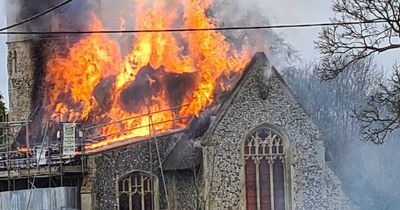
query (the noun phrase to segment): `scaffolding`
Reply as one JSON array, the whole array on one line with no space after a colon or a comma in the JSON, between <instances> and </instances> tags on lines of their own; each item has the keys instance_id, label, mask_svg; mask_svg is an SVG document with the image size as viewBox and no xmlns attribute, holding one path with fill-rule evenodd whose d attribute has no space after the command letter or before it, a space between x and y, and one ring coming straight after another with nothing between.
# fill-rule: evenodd
<instances>
[{"instance_id":1,"label":"scaffolding","mask_svg":"<svg viewBox=\"0 0 400 210\"><path fill-rule=\"evenodd\" d=\"M62 155L62 145L57 145L55 149L49 146L51 142L45 142L45 139L50 140L46 135L49 123L47 123L42 141L40 145L31 145L29 135L31 127L31 123L28 119L24 121L8 121L7 116L2 116L0 124L0 191L10 191L48 187L78 186L85 172L85 159L83 154L67 157ZM13 147L16 134L24 128L26 145L23 147Z\"/></svg>"},{"instance_id":2,"label":"scaffolding","mask_svg":"<svg viewBox=\"0 0 400 210\"><path fill-rule=\"evenodd\" d=\"M176 132L184 129L183 124L187 125L192 120L194 116L184 116L174 115L172 119L154 122L154 115L164 112L178 113L181 108L189 105L185 105L152 112L148 111L146 114L116 121L87 127L79 127L82 125L76 124L77 128L75 154L74 156L63 156L63 143L53 145L51 141L53 137L47 134L51 121L47 122L44 128L44 133L40 144L31 144L29 133L32 128L30 119L22 121L8 121L5 116L0 124L0 191L11 191L23 189L33 189L39 187L45 187L80 186L82 178L88 171L86 164L88 156L110 149L127 145L139 141L148 139L151 144L152 139L156 145L158 153L157 136L166 135L172 132ZM93 150L86 150L87 146L97 143L113 135L119 135L139 129L148 128L148 135L126 139L120 142ZM148 124L140 126L129 127L125 127L117 132L104 135L100 131L107 126L120 125L126 122L139 119L140 118L148 118ZM26 146L12 149L16 134L21 129L25 129L25 136ZM172 124L172 128L167 131L162 129L158 130L157 125L167 124L166 123ZM58 133L56 138L61 138ZM64 122L56 122L62 124Z\"/></svg>"}]
</instances>

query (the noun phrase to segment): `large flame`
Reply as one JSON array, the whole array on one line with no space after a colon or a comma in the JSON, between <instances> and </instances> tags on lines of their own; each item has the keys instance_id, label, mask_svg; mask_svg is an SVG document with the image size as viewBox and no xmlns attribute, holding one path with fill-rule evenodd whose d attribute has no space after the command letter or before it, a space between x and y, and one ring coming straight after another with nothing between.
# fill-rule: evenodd
<instances>
[{"instance_id":1,"label":"large flame","mask_svg":"<svg viewBox=\"0 0 400 210\"><path fill-rule=\"evenodd\" d=\"M130 138L149 135L153 131L162 132L187 126L188 120L175 121L174 119L198 115L203 110L212 103L216 88L225 84L219 84L218 78L233 73L239 73L243 69L250 57L248 50L244 49L239 52L226 39L222 33L215 31L204 31L200 32L166 33L144 33L136 34L130 52L122 54L118 42L104 34L94 34L88 35L72 46L66 56L56 55L49 59L47 65L48 71L46 79L49 104L47 110L55 120L98 123L119 122L111 124L106 124L100 128L100 133L106 137L102 141L88 145L86 149L94 149ZM145 0L135 0L135 28L140 29L158 29L173 28L180 24L187 28L208 28L217 26L218 20L207 17L206 12L213 1L190 0L167 2L163 0L153 1L151 5L147 4ZM137 77L140 71L147 66L161 73L171 73L175 75L192 74L195 78L192 91L186 91L181 102L182 106L174 110L168 99L168 90L165 84L161 84L159 90L132 111L124 109L121 102L123 92ZM102 90L110 93L107 108L95 98L94 91L102 81L112 76L110 90ZM104 29L101 22L94 14L91 26L92 31ZM145 78L150 85L155 84L154 78L149 77ZM122 17L120 27L126 27L126 21Z\"/></svg>"}]
</instances>

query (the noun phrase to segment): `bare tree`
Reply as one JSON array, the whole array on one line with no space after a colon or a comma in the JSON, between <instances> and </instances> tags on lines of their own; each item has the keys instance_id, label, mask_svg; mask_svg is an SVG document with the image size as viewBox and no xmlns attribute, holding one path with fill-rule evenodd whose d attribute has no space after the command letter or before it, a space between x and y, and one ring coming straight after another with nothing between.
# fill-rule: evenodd
<instances>
[{"instance_id":1,"label":"bare tree","mask_svg":"<svg viewBox=\"0 0 400 210\"><path fill-rule=\"evenodd\" d=\"M320 41L316 43L318 48L323 55L321 64L319 68L319 72L322 79L326 80L335 78L339 73L345 70L350 65L358 60L361 60L371 55L395 49L400 48L400 4L398 0L334 0L333 9L335 16L331 22L343 23L360 21L365 23L359 24L342 24L331 27L324 27L320 35ZM344 63L337 63L336 60L348 60Z\"/></svg>"},{"instance_id":2,"label":"bare tree","mask_svg":"<svg viewBox=\"0 0 400 210\"><path fill-rule=\"evenodd\" d=\"M400 128L400 71L396 70L394 74L390 80L388 85L380 85L378 90L373 94L371 95L367 104L362 110L356 113L356 117L361 121L362 131L363 136L366 140L371 141L377 144L382 144L386 136L390 133ZM399 66L395 65L394 69L399 69Z\"/></svg>"},{"instance_id":3,"label":"bare tree","mask_svg":"<svg viewBox=\"0 0 400 210\"><path fill-rule=\"evenodd\" d=\"M335 0L333 4L333 9L335 16L332 20L332 22L344 23L329 27L324 27L320 35L320 41L316 43L322 55L321 63L318 67L317 72L322 80L330 80L335 78L353 64L377 54L391 50L395 50L400 48L400 2L397 0ZM400 109L400 80L399 82L400 69L396 64L393 69L393 76L388 84L381 84L379 90L374 94L370 96L368 104L354 115L362 122L362 133L366 140L376 143L382 143L387 134L392 132L400 127L399 121ZM359 24L345 24L349 22L363 22Z\"/></svg>"}]
</instances>

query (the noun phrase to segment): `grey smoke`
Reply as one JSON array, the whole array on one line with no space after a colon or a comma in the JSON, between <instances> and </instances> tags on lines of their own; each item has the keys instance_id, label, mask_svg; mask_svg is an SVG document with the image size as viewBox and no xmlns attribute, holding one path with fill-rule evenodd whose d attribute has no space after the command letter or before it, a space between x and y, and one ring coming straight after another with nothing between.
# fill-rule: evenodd
<instances>
[{"instance_id":1,"label":"grey smoke","mask_svg":"<svg viewBox=\"0 0 400 210\"><path fill-rule=\"evenodd\" d=\"M77 31L86 29L91 18L92 11L99 10L99 5L97 1L83 0L76 1L73 1L62 7L13 29L11 31L64 31ZM30 17L65 1L63 0L13 0L11 1L7 1L6 7L7 13L7 21L9 25ZM9 41L25 39L36 39L42 37L38 35L9 35Z\"/></svg>"},{"instance_id":2,"label":"grey smoke","mask_svg":"<svg viewBox=\"0 0 400 210\"><path fill-rule=\"evenodd\" d=\"M398 189L400 185L400 157L397 152L400 146L399 132L393 134L387 138L385 144L377 146L369 142L362 141L359 131L360 126L356 120L350 117L351 110L365 104L365 97L374 85L374 81L367 80L363 87L359 78L367 74L361 73L364 67L356 65L352 70L341 75L337 80L321 83L321 81L312 74L313 65L304 65L287 72L284 76L289 85L297 97L314 121L320 128L324 135L326 151L326 161L340 179L342 183L342 187L344 191L354 204L362 210L373 210L380 209L395 210L400 209L400 205ZM382 78L372 77L371 80L375 80L382 81Z\"/></svg>"}]
</instances>

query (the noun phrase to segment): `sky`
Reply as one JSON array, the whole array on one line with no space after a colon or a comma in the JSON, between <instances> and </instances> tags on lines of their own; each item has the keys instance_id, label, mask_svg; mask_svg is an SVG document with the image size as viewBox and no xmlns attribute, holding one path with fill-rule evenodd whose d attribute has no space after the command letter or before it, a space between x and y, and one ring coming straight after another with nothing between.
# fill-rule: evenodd
<instances>
[{"instance_id":1,"label":"sky","mask_svg":"<svg viewBox=\"0 0 400 210\"><path fill-rule=\"evenodd\" d=\"M269 8L272 8L268 12L272 24L283 24L306 23L330 22L329 18L333 17L333 13L331 10L331 0L299 0L295 1L291 0L281 0L279 1L265 1ZM315 61L319 58L319 54L315 47L314 41L318 41L318 35L321 29L320 27L314 27L310 28L306 28L276 29L275 31L279 33L289 43L295 47L295 48L306 61ZM378 65L383 67L387 76L391 76L392 65L397 61L396 59L400 57L400 50L392 50L380 54L375 57L375 60Z\"/></svg>"},{"instance_id":2,"label":"sky","mask_svg":"<svg viewBox=\"0 0 400 210\"><path fill-rule=\"evenodd\" d=\"M7 91L8 86L7 69L7 56L6 39L8 38L4 35L0 35L0 93L5 97L5 101L8 107L8 93L7 95L8 89ZM1 28L5 26L6 26L6 12L4 8L6 0L0 0L0 26Z\"/></svg>"},{"instance_id":3,"label":"sky","mask_svg":"<svg viewBox=\"0 0 400 210\"><path fill-rule=\"evenodd\" d=\"M297 1L289 0L282 0L278 1L265 1L269 9L267 12L270 20L272 24L287 24L306 23L329 22L329 18L333 15L330 9L330 0L295 0ZM318 54L314 48L314 40L317 40L319 32L321 28L317 27L311 28L302 28L280 29L276 29L274 30L284 37L287 42L291 44L302 54L305 59L314 59L318 57Z\"/></svg>"},{"instance_id":4,"label":"sky","mask_svg":"<svg viewBox=\"0 0 400 210\"><path fill-rule=\"evenodd\" d=\"M269 17L272 24L288 24L305 23L328 22L333 13L330 10L330 1L324 0L281 0L279 1L262 1L265 5L265 12ZM285 29L277 29L276 32L282 35L288 43L290 43L302 56L306 60L314 60L318 58L318 53L315 49L314 41L317 40L320 28L316 27L315 28ZM7 58L6 43L6 36L0 34L0 91L5 97L7 105L8 103L7 88L8 84L7 79L7 66L6 62ZM399 54L393 52L380 57L378 61L379 64L392 64L394 60L394 57L399 57ZM6 26L6 21L4 5L7 0L0 0L0 26Z\"/></svg>"}]
</instances>

